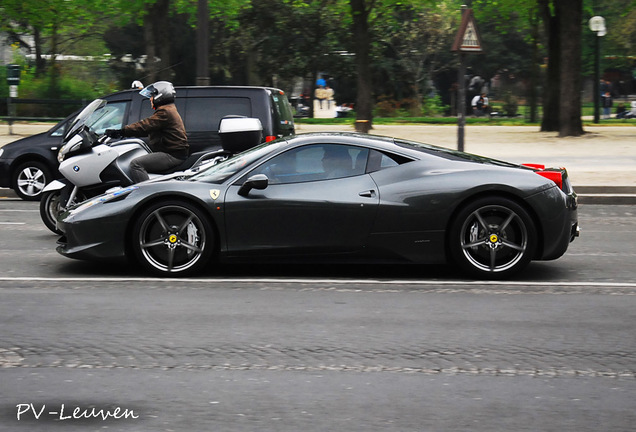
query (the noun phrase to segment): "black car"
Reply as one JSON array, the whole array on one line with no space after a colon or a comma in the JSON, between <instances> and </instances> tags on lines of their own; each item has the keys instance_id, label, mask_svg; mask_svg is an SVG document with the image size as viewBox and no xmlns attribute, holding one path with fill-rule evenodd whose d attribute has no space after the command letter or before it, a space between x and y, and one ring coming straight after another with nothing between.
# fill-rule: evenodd
<instances>
[{"instance_id":1,"label":"black car","mask_svg":"<svg viewBox=\"0 0 636 432\"><path fill-rule=\"evenodd\" d=\"M260 145L184 180L139 184L90 200L60 215L58 226L64 233L59 242L58 252L68 257L82 259L128 258L139 261L146 270L161 275L182 275L213 268L216 262L311 262L454 263L473 276L493 278L507 277L523 269L531 260L549 260L559 258L578 234L577 201L565 170L517 165L428 145L385 137L344 133L315 133L286 138Z\"/></svg>"},{"instance_id":2,"label":"black car","mask_svg":"<svg viewBox=\"0 0 636 432\"><path fill-rule=\"evenodd\" d=\"M218 129L221 118L231 115L259 118L263 127L263 139L267 141L294 134L295 130L292 109L286 95L280 89L261 87L219 86L193 87L176 87L177 95L176 104L186 127L191 152L220 148ZM18 140L0 148L0 187L10 187L24 200L38 200L45 185L55 178L59 178L57 155L66 128L76 114L73 114L46 132ZM121 124L113 124L112 127L120 127L150 116L152 112L149 100L141 96L137 90L127 90L103 97L112 106L120 105Z\"/></svg>"}]
</instances>

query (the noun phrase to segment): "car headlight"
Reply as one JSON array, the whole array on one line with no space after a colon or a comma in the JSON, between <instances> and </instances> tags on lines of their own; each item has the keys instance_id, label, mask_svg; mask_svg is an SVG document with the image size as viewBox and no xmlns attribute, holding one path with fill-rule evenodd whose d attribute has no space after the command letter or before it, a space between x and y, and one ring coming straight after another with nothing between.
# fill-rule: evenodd
<instances>
[{"instance_id":1,"label":"car headlight","mask_svg":"<svg viewBox=\"0 0 636 432\"><path fill-rule=\"evenodd\" d=\"M83 211L97 204L102 203L113 201L118 199L122 199L133 191L139 188L137 186L130 186L123 188L118 188L110 192L88 200L69 210L69 214L73 215Z\"/></svg>"}]
</instances>

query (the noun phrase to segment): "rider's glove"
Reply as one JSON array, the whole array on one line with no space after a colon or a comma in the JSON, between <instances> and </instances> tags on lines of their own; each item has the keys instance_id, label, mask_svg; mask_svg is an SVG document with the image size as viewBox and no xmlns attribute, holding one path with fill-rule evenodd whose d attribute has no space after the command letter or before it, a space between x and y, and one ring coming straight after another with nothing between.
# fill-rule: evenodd
<instances>
[{"instance_id":1,"label":"rider's glove","mask_svg":"<svg viewBox=\"0 0 636 432\"><path fill-rule=\"evenodd\" d=\"M120 129L106 129L105 134L107 137L114 138L118 138L123 137L123 131Z\"/></svg>"}]
</instances>

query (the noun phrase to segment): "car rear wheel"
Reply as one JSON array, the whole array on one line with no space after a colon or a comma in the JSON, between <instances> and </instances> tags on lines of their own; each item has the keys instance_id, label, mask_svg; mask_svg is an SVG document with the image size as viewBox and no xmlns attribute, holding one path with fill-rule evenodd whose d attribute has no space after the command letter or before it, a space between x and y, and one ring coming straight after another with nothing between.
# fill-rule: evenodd
<instances>
[{"instance_id":1,"label":"car rear wheel","mask_svg":"<svg viewBox=\"0 0 636 432\"><path fill-rule=\"evenodd\" d=\"M214 232L208 218L195 206L185 201L171 201L154 204L144 211L135 223L133 230L133 240L132 247L138 261L150 272L165 276L180 276L193 273L199 270L208 263L211 258L214 247Z\"/></svg>"},{"instance_id":2,"label":"car rear wheel","mask_svg":"<svg viewBox=\"0 0 636 432\"><path fill-rule=\"evenodd\" d=\"M536 228L531 218L525 209L513 201L505 198L497 197L481 198L462 209L454 220L450 233L449 245L452 258L463 270L474 276L485 278L497 279L511 276L526 267L534 255L536 247Z\"/></svg>"},{"instance_id":3,"label":"car rear wheel","mask_svg":"<svg viewBox=\"0 0 636 432\"><path fill-rule=\"evenodd\" d=\"M12 187L18 196L24 200L32 201L40 199L42 191L47 184L52 180L51 171L43 162L31 161L21 164L14 172L12 182Z\"/></svg>"}]
</instances>

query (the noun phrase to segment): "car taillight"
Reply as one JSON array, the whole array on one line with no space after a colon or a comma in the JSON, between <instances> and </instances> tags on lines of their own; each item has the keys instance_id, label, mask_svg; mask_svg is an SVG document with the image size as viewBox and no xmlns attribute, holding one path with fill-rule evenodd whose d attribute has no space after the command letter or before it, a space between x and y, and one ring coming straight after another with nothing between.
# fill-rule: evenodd
<instances>
[{"instance_id":1,"label":"car taillight","mask_svg":"<svg viewBox=\"0 0 636 432\"><path fill-rule=\"evenodd\" d=\"M558 187L562 190L563 190L563 176L561 171L537 171L536 173L556 183Z\"/></svg>"},{"instance_id":2,"label":"car taillight","mask_svg":"<svg viewBox=\"0 0 636 432\"><path fill-rule=\"evenodd\" d=\"M275 136L266 136L265 138L265 142L269 142L274 140L278 138Z\"/></svg>"},{"instance_id":3,"label":"car taillight","mask_svg":"<svg viewBox=\"0 0 636 432\"><path fill-rule=\"evenodd\" d=\"M536 174L538 174L552 181L563 191L563 179L565 168L550 168L546 169L545 165L539 164L521 164L524 166L534 169Z\"/></svg>"}]
</instances>

